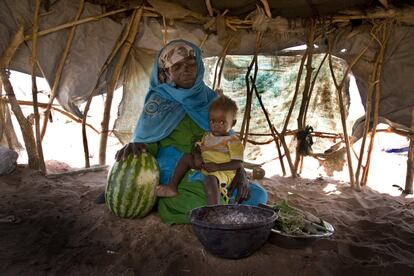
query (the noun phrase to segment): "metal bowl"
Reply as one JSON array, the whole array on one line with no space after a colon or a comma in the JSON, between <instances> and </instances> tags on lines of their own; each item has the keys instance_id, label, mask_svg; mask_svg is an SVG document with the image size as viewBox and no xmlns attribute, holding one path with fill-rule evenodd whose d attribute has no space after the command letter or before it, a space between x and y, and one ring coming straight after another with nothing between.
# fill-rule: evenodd
<instances>
[{"instance_id":1,"label":"metal bowl","mask_svg":"<svg viewBox=\"0 0 414 276\"><path fill-rule=\"evenodd\" d=\"M271 230L269 241L274 244L281 247L293 249L299 249L308 247L316 241L322 239L327 238L333 235L334 231L333 227L329 222L323 221L325 227L328 231L322 234L317 234L297 235L287 234L278 230L274 229Z\"/></svg>"},{"instance_id":2,"label":"metal bowl","mask_svg":"<svg viewBox=\"0 0 414 276\"><path fill-rule=\"evenodd\" d=\"M246 257L252 254L262 246L267 241L277 215L274 211L254 206L238 205L217 205L213 206L207 206L193 209L190 214L190 220L194 232L207 251L217 256L224 258L236 259Z\"/></svg>"}]
</instances>

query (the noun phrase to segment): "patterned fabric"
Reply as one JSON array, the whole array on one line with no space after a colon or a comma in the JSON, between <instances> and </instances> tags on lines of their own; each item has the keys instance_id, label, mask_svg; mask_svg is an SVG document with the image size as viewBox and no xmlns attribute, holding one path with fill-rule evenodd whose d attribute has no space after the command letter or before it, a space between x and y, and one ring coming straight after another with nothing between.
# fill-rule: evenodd
<instances>
[{"instance_id":1,"label":"patterned fabric","mask_svg":"<svg viewBox=\"0 0 414 276\"><path fill-rule=\"evenodd\" d=\"M202 138L201 142L197 143L200 147L202 158L205 163L211 162L220 164L229 162L232 160L243 160L243 146L239 139L235 135L223 136L215 136L211 133L207 133ZM225 183L228 187L235 175L235 170L219 171L213 172L209 172L202 170L203 175L211 175L215 176L219 180L219 184Z\"/></svg>"},{"instance_id":2,"label":"patterned fabric","mask_svg":"<svg viewBox=\"0 0 414 276\"><path fill-rule=\"evenodd\" d=\"M159 56L159 68L168 68L172 66L176 63L187 57L191 56L195 57L195 53L194 49L185 43L184 42L180 42L178 43L168 44L161 52Z\"/></svg>"}]
</instances>

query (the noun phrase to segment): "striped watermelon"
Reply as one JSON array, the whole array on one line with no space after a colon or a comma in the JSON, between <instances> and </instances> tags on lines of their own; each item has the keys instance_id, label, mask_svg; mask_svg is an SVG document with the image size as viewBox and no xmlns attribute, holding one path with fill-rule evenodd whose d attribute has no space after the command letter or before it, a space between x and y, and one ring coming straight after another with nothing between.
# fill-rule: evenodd
<instances>
[{"instance_id":1,"label":"striped watermelon","mask_svg":"<svg viewBox=\"0 0 414 276\"><path fill-rule=\"evenodd\" d=\"M159 168L156 159L149 153L141 153L139 156L134 158L132 154L124 161L116 162L108 175L105 193L105 198L106 204L111 211L121 218L141 218L148 214L154 205L156 199L155 192L155 188L159 183Z\"/></svg>"}]
</instances>

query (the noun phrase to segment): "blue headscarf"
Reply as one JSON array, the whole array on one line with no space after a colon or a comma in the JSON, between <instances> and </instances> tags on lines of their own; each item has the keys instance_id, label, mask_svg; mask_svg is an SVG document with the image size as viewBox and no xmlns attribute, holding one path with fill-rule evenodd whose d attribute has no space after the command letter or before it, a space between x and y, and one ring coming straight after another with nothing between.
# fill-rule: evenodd
<instances>
[{"instance_id":1,"label":"blue headscarf","mask_svg":"<svg viewBox=\"0 0 414 276\"><path fill-rule=\"evenodd\" d=\"M201 52L199 48L190 42L183 40L174 40L164 47L157 56L150 79L150 87L145 99L144 109L137 123L133 137L133 142L140 142L147 143L156 142L168 136L177 126L185 116L187 114L200 128L209 131L208 108L211 102L217 97L216 93L205 84L203 80L204 72L204 65L201 56ZM173 43L184 43L190 46L194 49L197 67L197 74L194 86L188 89L174 87L174 84L163 83L159 83L158 75L159 61L159 55L165 47Z\"/></svg>"}]
</instances>

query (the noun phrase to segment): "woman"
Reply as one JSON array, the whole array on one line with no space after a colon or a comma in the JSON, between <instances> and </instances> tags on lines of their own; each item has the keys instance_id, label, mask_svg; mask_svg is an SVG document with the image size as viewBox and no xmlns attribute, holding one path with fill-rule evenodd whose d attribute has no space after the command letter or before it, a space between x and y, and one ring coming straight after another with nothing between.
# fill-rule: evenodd
<instances>
[{"instance_id":1,"label":"woman","mask_svg":"<svg viewBox=\"0 0 414 276\"><path fill-rule=\"evenodd\" d=\"M160 185L167 185L178 161L184 153L190 153L195 142L200 140L204 133L209 130L208 106L216 97L216 93L205 85L203 80L204 68L200 49L191 43L183 40L177 40L171 42L161 50L154 65L150 81L150 87L145 99L144 109L138 121L133 137L133 141L117 152L116 157L118 161L126 158L130 154L138 155L142 151L148 151L156 157L160 168ZM188 223L188 213L191 209L205 205L206 201L203 185L203 176L200 172L188 171L178 186L178 196L170 198L160 198L158 202L158 211L162 220L166 223L173 224ZM250 205L255 205L267 202L267 195L264 189L257 184L248 182L244 169L239 169L229 192L234 202Z\"/></svg>"}]
</instances>

